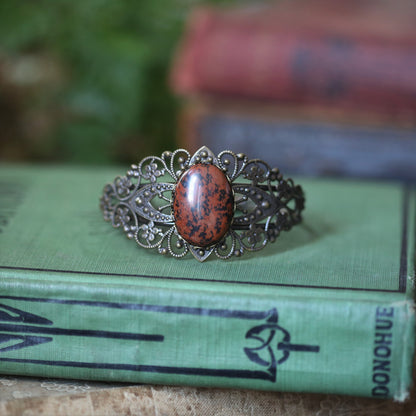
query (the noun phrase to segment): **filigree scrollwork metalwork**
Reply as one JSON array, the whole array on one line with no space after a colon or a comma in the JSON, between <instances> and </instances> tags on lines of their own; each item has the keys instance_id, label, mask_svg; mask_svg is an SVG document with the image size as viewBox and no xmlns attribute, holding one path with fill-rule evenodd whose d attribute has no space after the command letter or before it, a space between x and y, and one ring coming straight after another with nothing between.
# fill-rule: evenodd
<instances>
[{"instance_id":1,"label":"filigree scrollwork metalwork","mask_svg":"<svg viewBox=\"0 0 416 416\"><path fill-rule=\"evenodd\" d=\"M151 156L145 158L136 165L131 165L125 176L118 176L112 183L105 186L100 201L100 206L105 220L111 222L114 227L122 228L128 238L133 239L142 247L156 249L160 253L182 258L190 251L197 260L204 261L212 254L221 259L227 259L233 256L239 257L247 251L258 251L278 237L281 231L287 231L300 222L305 199L302 188L290 179L285 180L277 168L271 169L267 163L258 159L249 160L245 154L236 154L228 150L215 155L205 146L192 155L182 148L173 152L164 152L161 157ZM176 185L184 173L193 166L200 164L212 164L221 170L231 185L234 201L234 214L229 227L223 238L210 246L200 247L189 243L178 233L173 212L173 201Z\"/></svg>"}]
</instances>

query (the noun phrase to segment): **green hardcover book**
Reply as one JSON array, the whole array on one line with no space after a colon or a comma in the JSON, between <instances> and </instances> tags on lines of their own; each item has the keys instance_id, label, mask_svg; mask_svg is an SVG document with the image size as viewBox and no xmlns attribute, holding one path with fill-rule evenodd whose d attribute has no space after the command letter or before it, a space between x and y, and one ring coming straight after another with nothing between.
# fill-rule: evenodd
<instances>
[{"instance_id":1,"label":"green hardcover book","mask_svg":"<svg viewBox=\"0 0 416 416\"><path fill-rule=\"evenodd\" d=\"M164 256L153 250L143 249L103 220L98 203L104 185L123 171L112 169L6 166L0 167L0 373L98 380L261 389L265 390L319 392L406 399L411 382L414 339L413 283L414 273L415 191L398 184L308 180L301 181L306 195L304 221L261 251L228 260L212 259L200 264L189 254L181 259Z\"/></svg>"}]
</instances>

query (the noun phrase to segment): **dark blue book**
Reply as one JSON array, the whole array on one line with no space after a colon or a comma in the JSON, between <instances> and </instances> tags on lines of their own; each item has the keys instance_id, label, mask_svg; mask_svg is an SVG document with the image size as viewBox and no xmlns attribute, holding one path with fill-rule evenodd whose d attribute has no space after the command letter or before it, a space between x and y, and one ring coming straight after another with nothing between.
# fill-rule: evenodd
<instances>
[{"instance_id":1,"label":"dark blue book","mask_svg":"<svg viewBox=\"0 0 416 416\"><path fill-rule=\"evenodd\" d=\"M265 160L270 164L279 167L284 173L312 176L342 176L371 179L393 179L407 181L416 181L416 128L405 128L396 126L355 124L340 123L332 120L317 120L280 117L259 117L258 111L252 115L247 112L225 112L219 106L220 110L196 111L185 129L185 137L183 145L191 150L206 145L216 152L226 149L247 154Z\"/></svg>"}]
</instances>

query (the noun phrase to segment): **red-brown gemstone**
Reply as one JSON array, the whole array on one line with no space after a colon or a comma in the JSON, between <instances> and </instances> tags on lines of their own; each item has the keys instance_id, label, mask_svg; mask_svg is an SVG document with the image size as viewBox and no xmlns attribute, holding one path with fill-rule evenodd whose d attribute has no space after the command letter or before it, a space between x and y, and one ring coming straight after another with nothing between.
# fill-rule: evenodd
<instances>
[{"instance_id":1,"label":"red-brown gemstone","mask_svg":"<svg viewBox=\"0 0 416 416\"><path fill-rule=\"evenodd\" d=\"M178 233L188 242L194 246L205 247L212 245L220 241L229 229L233 217L234 205L234 199L231 186L225 174L216 166L209 164L196 164L187 170L181 177L176 185L173 204L173 212Z\"/></svg>"}]
</instances>

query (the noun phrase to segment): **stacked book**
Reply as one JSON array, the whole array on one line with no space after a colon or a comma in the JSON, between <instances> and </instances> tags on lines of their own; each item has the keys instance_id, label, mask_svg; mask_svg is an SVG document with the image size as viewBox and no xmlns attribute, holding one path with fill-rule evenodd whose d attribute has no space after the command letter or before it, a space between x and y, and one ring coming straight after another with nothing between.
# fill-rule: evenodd
<instances>
[{"instance_id":1,"label":"stacked book","mask_svg":"<svg viewBox=\"0 0 416 416\"><path fill-rule=\"evenodd\" d=\"M228 260L211 259L199 264L190 253L180 260L164 255L155 250L142 248L102 219L98 202L103 185L122 172L118 169L91 168L2 166L0 170L1 221L0 234L0 361L2 374L115 382L160 384L350 395L405 400L410 394L414 346L415 318L413 304L416 192L400 184L308 179L301 182L307 196L304 223L287 232L261 251ZM136 196L119 206L131 216ZM120 190L125 182L119 178L115 187ZM145 233L145 223L136 233Z\"/></svg>"},{"instance_id":2,"label":"stacked book","mask_svg":"<svg viewBox=\"0 0 416 416\"><path fill-rule=\"evenodd\" d=\"M188 28L176 57L172 74L173 89L185 99L180 135L183 146L192 150L205 143L216 152L225 148L258 156L288 172L312 175L349 176L373 178L393 178L411 181L416 179L416 24L416 6L410 2L402 2L398 5L392 2L355 1L351 2L301 1L282 1L274 5L232 9L200 8L190 16Z\"/></svg>"},{"instance_id":3,"label":"stacked book","mask_svg":"<svg viewBox=\"0 0 416 416\"><path fill-rule=\"evenodd\" d=\"M148 403L158 413L187 404L178 414L204 413L204 406L229 414L273 414L277 408L283 414L309 414L342 407L354 414L403 414L414 407L413 372L415 331L414 294L416 222L416 190L404 183L308 178L301 181L307 199L302 223L260 251L227 260L211 259L199 264L189 253L179 260L165 255L167 250L146 249L137 245L140 239L169 238L144 214L133 228L128 223L141 210L135 189L153 187L168 167L155 171L157 156L142 159L143 155L135 159L147 174L140 175L136 186L130 182L133 166L125 173L115 168L52 167L0 165L0 345L1 385L9 384L14 376L59 378L129 384L111 392L109 397L137 408ZM225 147L265 160L291 172L416 179L414 120L416 116L416 64L413 17L405 13L398 28L398 10L389 10L389 19L384 21L385 11L351 1L345 10L338 2L322 11L323 3L298 8L283 2L274 8L230 11L203 10L191 17L191 30L185 38L172 75L175 89L187 97L183 116L186 147L191 151L203 143L217 153ZM108 199L121 194L111 228L98 208L104 185L117 176L113 183L105 187ZM21 415L23 408L37 408L42 400L11 401L10 396L0 400L0 411ZM104 394L94 390L86 401L93 415L99 403L105 405ZM174 183L160 194L172 206ZM49 401L50 407L76 401L73 396ZM182 386L186 387L130 387L137 383ZM402 402L410 398L407 404L395 405L371 399L393 399ZM326 394L369 397L359 401ZM251 389L276 393L251 393Z\"/></svg>"}]
</instances>

